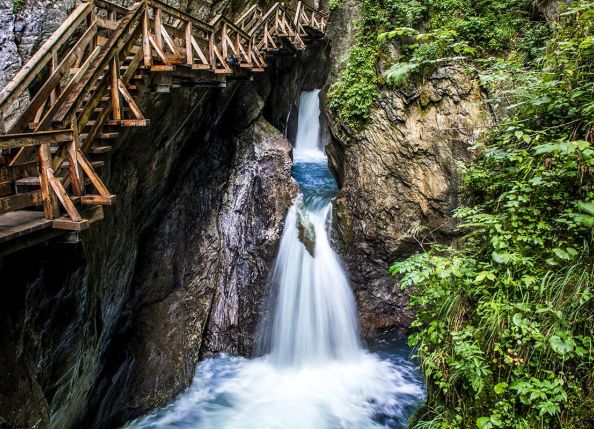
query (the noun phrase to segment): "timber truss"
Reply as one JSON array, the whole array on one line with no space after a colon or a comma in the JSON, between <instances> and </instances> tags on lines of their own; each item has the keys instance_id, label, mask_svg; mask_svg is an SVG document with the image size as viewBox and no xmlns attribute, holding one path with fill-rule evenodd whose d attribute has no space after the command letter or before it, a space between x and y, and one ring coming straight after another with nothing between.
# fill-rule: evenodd
<instances>
[{"instance_id":1,"label":"timber truss","mask_svg":"<svg viewBox=\"0 0 594 429\"><path fill-rule=\"evenodd\" d=\"M90 0L80 3L67 19L0 92L0 244L42 229L80 231L88 228L90 223L103 218L103 206L114 204L115 198L97 172L103 166L102 155L109 153L121 127L141 127L150 124L135 100L143 90L168 91L171 86L224 86L228 79L245 79L267 68L266 57L285 50L304 50L309 39L323 36L328 16L299 2L294 10L278 2L268 11L252 5L235 23L222 15L206 22L157 0L143 0L126 7L103 0Z\"/></svg>"}]
</instances>

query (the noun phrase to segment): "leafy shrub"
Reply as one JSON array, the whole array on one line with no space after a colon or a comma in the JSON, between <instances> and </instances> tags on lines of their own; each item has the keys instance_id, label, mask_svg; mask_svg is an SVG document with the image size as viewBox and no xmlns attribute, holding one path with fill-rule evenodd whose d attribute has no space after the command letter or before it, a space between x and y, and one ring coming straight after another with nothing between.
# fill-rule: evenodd
<instances>
[{"instance_id":1,"label":"leafy shrub","mask_svg":"<svg viewBox=\"0 0 594 429\"><path fill-rule=\"evenodd\" d=\"M592 427L594 348L594 256L591 249L594 220L594 69L594 2L580 1L566 12L551 41L541 53L541 58L529 63L512 58L488 62L491 73L483 73L482 84L493 89L505 81L510 89L504 94L514 115L503 122L475 146L480 156L464 173L464 193L473 204L455 211L464 233L459 249L436 246L431 250L394 264L390 272L400 276L403 287L413 287L412 305L418 310L410 341L421 361L429 386L428 406L418 414L412 428L558 428L571 429Z\"/></svg>"}]
</instances>

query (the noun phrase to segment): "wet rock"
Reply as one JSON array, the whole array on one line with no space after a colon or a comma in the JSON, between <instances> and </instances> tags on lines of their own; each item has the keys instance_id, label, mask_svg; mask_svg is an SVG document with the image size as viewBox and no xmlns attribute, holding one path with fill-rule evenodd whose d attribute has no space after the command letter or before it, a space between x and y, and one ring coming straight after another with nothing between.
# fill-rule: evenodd
<instances>
[{"instance_id":1,"label":"wet rock","mask_svg":"<svg viewBox=\"0 0 594 429\"><path fill-rule=\"evenodd\" d=\"M300 210L297 217L298 227L298 237L305 247L309 254L313 257L315 250L316 236L314 228L309 219L305 218L303 214Z\"/></svg>"},{"instance_id":2,"label":"wet rock","mask_svg":"<svg viewBox=\"0 0 594 429\"><path fill-rule=\"evenodd\" d=\"M439 67L421 84L400 90L384 88L374 106L369 124L361 133L345 137L345 133L328 112L328 121L332 132L327 149L331 166L336 174L341 190L334 202L333 221L334 243L344 258L358 302L361 324L364 334L372 335L380 331L407 327L413 315L408 308L408 293L401 290L397 280L389 275L388 268L394 262L422 249L430 241L454 242L456 238L455 225L451 212L459 205L460 174L458 164L471 158L468 147L475 142L491 119L485 112L480 88L461 66L452 64ZM355 13L356 2L346 0L339 11L334 13L328 32L333 38L331 78L335 79L344 62L345 51L334 51L335 47L352 45L353 33L344 19Z\"/></svg>"},{"instance_id":3,"label":"wet rock","mask_svg":"<svg viewBox=\"0 0 594 429\"><path fill-rule=\"evenodd\" d=\"M431 240L450 242L456 238L455 223L451 216L453 211L459 204L460 177L458 163L470 159L469 146L476 141L490 120L483 111L483 98L478 87L465 73L462 67L450 66L437 69L425 83L416 88L417 97L390 90L383 91L372 113L369 126L347 143L334 141L328 148L332 164L341 179L342 188L335 201L334 222L336 243L345 259L358 300L362 328L367 335L383 330L407 326L411 319L411 313L407 307L408 295L388 273L389 265L421 249Z\"/></svg>"}]
</instances>

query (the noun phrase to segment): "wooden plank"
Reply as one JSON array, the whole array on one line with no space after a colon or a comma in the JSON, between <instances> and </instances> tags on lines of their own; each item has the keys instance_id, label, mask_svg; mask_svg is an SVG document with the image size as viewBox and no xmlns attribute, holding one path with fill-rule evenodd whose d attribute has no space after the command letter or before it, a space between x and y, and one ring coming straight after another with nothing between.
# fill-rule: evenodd
<instances>
[{"instance_id":1,"label":"wooden plank","mask_svg":"<svg viewBox=\"0 0 594 429\"><path fill-rule=\"evenodd\" d=\"M186 63L191 66L194 64L193 50L192 41L192 26L191 22L187 22L186 24L185 22L185 43L186 59Z\"/></svg>"},{"instance_id":2,"label":"wooden plank","mask_svg":"<svg viewBox=\"0 0 594 429\"><path fill-rule=\"evenodd\" d=\"M101 28L105 28L113 31L114 30L118 27L119 23L118 21L103 18L99 16L96 17L97 22L97 26Z\"/></svg>"},{"instance_id":3,"label":"wooden plank","mask_svg":"<svg viewBox=\"0 0 594 429\"><path fill-rule=\"evenodd\" d=\"M107 189L103 182L94 170L92 166L88 161L82 152L79 149L77 152L79 162L84 171L87 176L91 181L99 193L101 195L106 197L112 195Z\"/></svg>"},{"instance_id":4,"label":"wooden plank","mask_svg":"<svg viewBox=\"0 0 594 429\"><path fill-rule=\"evenodd\" d=\"M89 228L89 221L84 219L77 221L71 219L67 217L60 217L52 221L52 228L56 229L79 232L78 231L85 230Z\"/></svg>"},{"instance_id":5,"label":"wooden plank","mask_svg":"<svg viewBox=\"0 0 594 429\"><path fill-rule=\"evenodd\" d=\"M106 205L110 206L114 204L116 199L115 195L106 196L96 195L83 195L80 200L81 204L88 205Z\"/></svg>"},{"instance_id":6,"label":"wooden plank","mask_svg":"<svg viewBox=\"0 0 594 429\"><path fill-rule=\"evenodd\" d=\"M39 166L38 162L28 162L30 163L20 164L13 166L0 167L0 182L11 182L18 179L26 177L34 176L38 176L39 172Z\"/></svg>"},{"instance_id":7,"label":"wooden plank","mask_svg":"<svg viewBox=\"0 0 594 429\"><path fill-rule=\"evenodd\" d=\"M13 192L12 187L12 183L11 181L7 181L5 182L0 182L0 197L6 196L12 194Z\"/></svg>"},{"instance_id":8,"label":"wooden plank","mask_svg":"<svg viewBox=\"0 0 594 429\"><path fill-rule=\"evenodd\" d=\"M0 149L11 149L28 147L39 146L44 144L57 143L61 143L69 141L73 139L73 133L71 129L59 130L12 134L8 134L0 135Z\"/></svg>"},{"instance_id":9,"label":"wooden plank","mask_svg":"<svg viewBox=\"0 0 594 429\"><path fill-rule=\"evenodd\" d=\"M52 189L70 217L72 221L79 223L83 220L66 191L59 180L56 178L51 170L48 170L47 177Z\"/></svg>"},{"instance_id":10,"label":"wooden plank","mask_svg":"<svg viewBox=\"0 0 594 429\"><path fill-rule=\"evenodd\" d=\"M50 228L52 223L50 220L46 220L42 212L21 210L17 212L10 212L0 215L0 243L3 243L43 229ZM2 213L2 200L0 200L0 213Z\"/></svg>"},{"instance_id":11,"label":"wooden plank","mask_svg":"<svg viewBox=\"0 0 594 429\"><path fill-rule=\"evenodd\" d=\"M38 148L40 167L40 185L44 208L44 212L47 219L54 219L59 217L59 208L57 202L57 197L53 191L50 181L50 176L53 176L53 171L51 168L52 162L51 157L51 153L49 144L43 144Z\"/></svg>"},{"instance_id":12,"label":"wooden plank","mask_svg":"<svg viewBox=\"0 0 594 429\"><path fill-rule=\"evenodd\" d=\"M94 3L96 7L110 11L115 11L117 14L122 15L126 15L129 11L129 9L117 4L104 0L94 0L93 4Z\"/></svg>"},{"instance_id":13,"label":"wooden plank","mask_svg":"<svg viewBox=\"0 0 594 429\"><path fill-rule=\"evenodd\" d=\"M0 198L0 214L7 213L7 212L21 210L25 208L39 205L43 203L41 191L38 190L36 191Z\"/></svg>"},{"instance_id":14,"label":"wooden plank","mask_svg":"<svg viewBox=\"0 0 594 429\"><path fill-rule=\"evenodd\" d=\"M131 111L138 120L144 120L144 117L140 109L126 88L122 80L118 79L118 85L119 91L123 97L130 107Z\"/></svg>"},{"instance_id":15,"label":"wooden plank","mask_svg":"<svg viewBox=\"0 0 594 429\"><path fill-rule=\"evenodd\" d=\"M83 190L84 184L80 169L78 165L76 150L80 147L80 144L78 132L78 127L75 122L73 125L74 133L74 137L72 141L66 143L66 153L69 165L68 166L70 175L70 179L72 187L72 191L75 196L79 196L83 194Z\"/></svg>"},{"instance_id":16,"label":"wooden plank","mask_svg":"<svg viewBox=\"0 0 594 429\"><path fill-rule=\"evenodd\" d=\"M91 2L86 2L77 6L75 9L64 22L37 51L0 93L0 112L4 112L7 107L20 96L23 90L29 86L49 61L53 51L63 44L77 29L91 11L93 6Z\"/></svg>"},{"instance_id":17,"label":"wooden plank","mask_svg":"<svg viewBox=\"0 0 594 429\"><path fill-rule=\"evenodd\" d=\"M143 16L143 20L142 27L143 31L142 42L144 65L149 68L152 64L152 56L150 42L149 20L148 15L148 11L146 7Z\"/></svg>"},{"instance_id":18,"label":"wooden plank","mask_svg":"<svg viewBox=\"0 0 594 429\"><path fill-rule=\"evenodd\" d=\"M121 101L118 87L119 85L119 64L118 57L114 56L110 69L110 94L113 117L114 120L122 120Z\"/></svg>"},{"instance_id":19,"label":"wooden plank","mask_svg":"<svg viewBox=\"0 0 594 429\"><path fill-rule=\"evenodd\" d=\"M147 119L124 119L119 121L109 120L108 119L107 124L111 126L130 127L144 127L149 125L151 120Z\"/></svg>"},{"instance_id":20,"label":"wooden plank","mask_svg":"<svg viewBox=\"0 0 594 429\"><path fill-rule=\"evenodd\" d=\"M155 7L154 12L154 25L155 37L155 41L159 49L163 49L162 23L162 18L161 9Z\"/></svg>"},{"instance_id":21,"label":"wooden plank","mask_svg":"<svg viewBox=\"0 0 594 429\"><path fill-rule=\"evenodd\" d=\"M167 45L173 54L175 59L177 60L181 60L181 55L175 44L173 40L164 27L162 27L162 34L165 41Z\"/></svg>"}]
</instances>

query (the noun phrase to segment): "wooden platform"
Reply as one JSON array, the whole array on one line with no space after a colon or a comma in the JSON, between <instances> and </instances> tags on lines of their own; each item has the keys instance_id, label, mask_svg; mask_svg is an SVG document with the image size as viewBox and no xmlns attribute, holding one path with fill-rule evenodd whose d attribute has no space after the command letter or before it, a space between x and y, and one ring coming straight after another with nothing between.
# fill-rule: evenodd
<instances>
[{"instance_id":1,"label":"wooden platform","mask_svg":"<svg viewBox=\"0 0 594 429\"><path fill-rule=\"evenodd\" d=\"M151 120L144 115L136 98L145 91L169 92L170 88L189 87L220 87L232 80L249 80L266 69L268 57L305 50L313 38L324 34L327 23L327 14L314 9L299 1L295 10L278 1L265 11L257 4L249 6L240 18L233 21L222 14L207 22L158 0L140 0L127 7L105 0L82 0L62 24L36 52L0 93L0 248L0 255L61 234L76 234L103 217L103 206L113 205L117 200L103 181L100 173L105 164L97 157L108 156L117 143L121 128L148 126Z\"/></svg>"},{"instance_id":2,"label":"wooden platform","mask_svg":"<svg viewBox=\"0 0 594 429\"><path fill-rule=\"evenodd\" d=\"M0 216L0 243L3 243L33 232L49 228L52 228L52 220L46 219L43 212L39 211L20 210L20 211L6 213Z\"/></svg>"}]
</instances>

